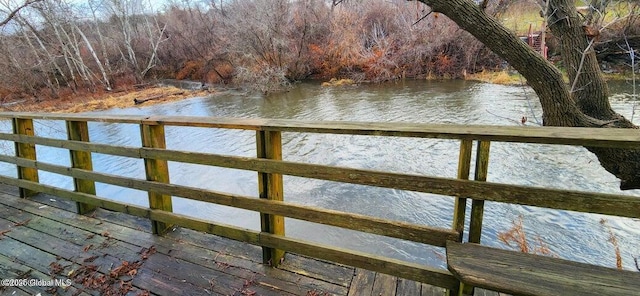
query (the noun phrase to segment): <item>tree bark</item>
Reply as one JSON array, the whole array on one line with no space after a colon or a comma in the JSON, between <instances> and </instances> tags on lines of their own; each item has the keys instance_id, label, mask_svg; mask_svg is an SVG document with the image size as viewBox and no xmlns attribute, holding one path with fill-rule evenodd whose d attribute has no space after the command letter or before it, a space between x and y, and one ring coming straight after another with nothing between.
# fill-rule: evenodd
<instances>
[{"instance_id":1,"label":"tree bark","mask_svg":"<svg viewBox=\"0 0 640 296\"><path fill-rule=\"evenodd\" d=\"M545 125L556 126L584 126L590 121L577 107L573 101L567 87L562 78L562 74L559 70L537 53L517 36L502 25L494 18L484 13L481 8L469 0L419 0L431 7L434 11L444 14L455 22L463 29L470 33L494 52L504 59L527 79L527 81L538 95L543 109L543 120Z\"/></svg>"},{"instance_id":2,"label":"tree bark","mask_svg":"<svg viewBox=\"0 0 640 296\"><path fill-rule=\"evenodd\" d=\"M614 112L608 100L609 93L607 84L600 70L593 47L593 40L588 37L583 27L583 21L576 11L574 0L549 0L548 19L549 26L560 41L562 57L572 84L568 85L563 81L561 72L494 18L484 13L480 7L470 0L418 0L431 7L433 11L446 15L462 28L470 33L494 52L504 59L524 77L537 94L543 109L543 124L549 126L638 128L621 115ZM621 180L620 189L640 189L640 150L585 147L597 156L602 166Z\"/></svg>"}]
</instances>

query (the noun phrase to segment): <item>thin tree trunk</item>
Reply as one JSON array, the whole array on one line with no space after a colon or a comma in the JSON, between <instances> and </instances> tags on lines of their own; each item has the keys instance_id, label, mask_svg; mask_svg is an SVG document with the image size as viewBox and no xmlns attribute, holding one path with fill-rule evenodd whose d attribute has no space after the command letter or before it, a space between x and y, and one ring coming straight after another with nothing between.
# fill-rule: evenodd
<instances>
[{"instance_id":1,"label":"thin tree trunk","mask_svg":"<svg viewBox=\"0 0 640 296\"><path fill-rule=\"evenodd\" d=\"M75 23L74 26L76 30L80 35L92 56L97 65L98 66L103 78L103 82L107 89L107 90L111 90L111 86L106 72L104 68L93 47L85 35Z\"/></svg>"},{"instance_id":2,"label":"thin tree trunk","mask_svg":"<svg viewBox=\"0 0 640 296\"><path fill-rule=\"evenodd\" d=\"M59 88L60 84L57 75L61 76L67 86L69 86L69 81L67 77L60 66L59 66L55 56L53 56L49 50L45 45L43 39L40 35L38 31L25 19L20 18L16 19L21 26L29 28L35 39L37 41L40 48L43 52L45 52L49 61L54 67L57 72L54 77Z\"/></svg>"},{"instance_id":3,"label":"thin tree trunk","mask_svg":"<svg viewBox=\"0 0 640 296\"><path fill-rule=\"evenodd\" d=\"M601 71L592 45L583 28L583 21L577 14L574 1L570 0L549 1L549 20L550 28L560 43L561 55L571 84L575 84L572 95L579 109L588 116L605 121L623 119L613 111L609 102L609 90ZM624 127L629 127L626 122Z\"/></svg>"},{"instance_id":4,"label":"thin tree trunk","mask_svg":"<svg viewBox=\"0 0 640 296\"><path fill-rule=\"evenodd\" d=\"M57 90L55 87L48 74L48 70L45 66L46 64L41 58L39 53L31 41L28 35L26 30L22 30L23 36L30 49L33 51L33 56L35 57L37 64L37 66L40 70L42 74L46 79L46 84L47 86L50 90L53 96L57 97L58 95Z\"/></svg>"},{"instance_id":5,"label":"thin tree trunk","mask_svg":"<svg viewBox=\"0 0 640 296\"><path fill-rule=\"evenodd\" d=\"M94 24L95 22L95 32L97 33L99 42L101 47L102 58L104 62L104 65L106 69L108 74L110 74L114 71L112 71L108 53L107 50L106 42L104 41L104 37L100 28L101 21L99 19L96 14L96 10L93 6L92 1L88 1L88 3L92 13Z\"/></svg>"}]
</instances>

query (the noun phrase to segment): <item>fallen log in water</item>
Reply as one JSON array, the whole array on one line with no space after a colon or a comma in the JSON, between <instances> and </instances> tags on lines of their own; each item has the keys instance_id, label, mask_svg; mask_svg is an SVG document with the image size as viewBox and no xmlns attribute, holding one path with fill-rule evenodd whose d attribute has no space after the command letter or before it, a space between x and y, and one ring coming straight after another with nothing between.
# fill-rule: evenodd
<instances>
[{"instance_id":1,"label":"fallen log in water","mask_svg":"<svg viewBox=\"0 0 640 296\"><path fill-rule=\"evenodd\" d=\"M185 93L185 91L178 91L180 92L176 92L167 94L163 94L157 95L143 99L140 99L134 98L134 104L137 105L144 103L148 101L160 99L166 97L166 96L181 95Z\"/></svg>"}]
</instances>

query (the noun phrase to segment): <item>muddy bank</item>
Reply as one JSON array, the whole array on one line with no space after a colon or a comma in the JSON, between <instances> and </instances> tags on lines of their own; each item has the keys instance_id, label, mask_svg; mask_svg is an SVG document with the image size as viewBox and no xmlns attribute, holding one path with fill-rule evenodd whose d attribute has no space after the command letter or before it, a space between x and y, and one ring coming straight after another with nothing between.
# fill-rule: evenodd
<instances>
[{"instance_id":1,"label":"muddy bank","mask_svg":"<svg viewBox=\"0 0 640 296\"><path fill-rule=\"evenodd\" d=\"M185 89L166 84L160 84L156 85L149 85L143 88L128 88L116 90L109 92L77 94L70 95L63 98L39 100L35 98L8 103L0 105L0 111L5 112L43 112L74 113L103 110L115 108L126 108L136 106L142 106L165 103L195 97L207 96L215 91L211 88L207 88Z\"/></svg>"}]
</instances>

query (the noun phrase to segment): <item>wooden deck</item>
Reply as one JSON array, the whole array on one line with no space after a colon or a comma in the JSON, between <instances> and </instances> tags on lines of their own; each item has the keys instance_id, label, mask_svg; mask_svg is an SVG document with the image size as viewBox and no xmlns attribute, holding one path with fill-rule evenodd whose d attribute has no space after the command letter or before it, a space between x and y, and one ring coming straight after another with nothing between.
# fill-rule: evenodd
<instances>
[{"instance_id":1,"label":"wooden deck","mask_svg":"<svg viewBox=\"0 0 640 296\"><path fill-rule=\"evenodd\" d=\"M0 287L0 295L50 295L228 295L325 295L444 295L444 289L365 270L287 253L285 262L277 269L262 264L261 251L259 247L185 229L178 229L162 237L150 234L150 221L123 214L99 209L89 217L72 213L74 204L49 195L40 194L30 199L19 199L17 188L0 185L0 279L72 279L71 287ZM478 290L475 295L487 295L487 291Z\"/></svg>"}]
</instances>

